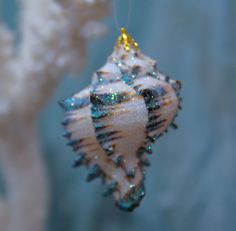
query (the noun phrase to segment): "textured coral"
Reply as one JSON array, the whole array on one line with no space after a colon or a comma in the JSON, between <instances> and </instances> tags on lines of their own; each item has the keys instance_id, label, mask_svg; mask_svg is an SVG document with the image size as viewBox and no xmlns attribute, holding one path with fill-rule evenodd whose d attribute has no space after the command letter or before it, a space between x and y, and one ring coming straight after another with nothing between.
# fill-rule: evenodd
<instances>
[{"instance_id":1,"label":"textured coral","mask_svg":"<svg viewBox=\"0 0 236 231\"><path fill-rule=\"evenodd\" d=\"M104 26L98 22L106 13L108 8L106 1L66 0L62 1L44 0L22 0L22 15L20 23L21 39L19 46L15 50L14 41L14 34L3 25L0 25L0 77L1 81L0 88L0 151L1 167L3 171L7 194L5 201L0 203L0 215L1 231L40 231L44 229L44 223L47 215L48 189L44 165L42 160L37 129L37 121L39 113L53 92L62 76L67 72L79 73L86 60L86 44L88 39L103 35L105 31Z\"/></svg>"}]
</instances>

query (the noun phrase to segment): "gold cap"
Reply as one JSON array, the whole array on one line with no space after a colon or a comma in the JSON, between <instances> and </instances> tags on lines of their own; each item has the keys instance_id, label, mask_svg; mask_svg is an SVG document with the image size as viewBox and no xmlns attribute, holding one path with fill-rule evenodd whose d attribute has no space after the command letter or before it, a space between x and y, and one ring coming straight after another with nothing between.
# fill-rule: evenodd
<instances>
[{"instance_id":1,"label":"gold cap","mask_svg":"<svg viewBox=\"0 0 236 231\"><path fill-rule=\"evenodd\" d=\"M116 46L118 48L120 48L122 45L124 49L127 53L128 52L131 50L132 47L137 53L138 49L138 43L129 35L124 27L122 27L120 31L121 31L121 35L119 36Z\"/></svg>"}]
</instances>

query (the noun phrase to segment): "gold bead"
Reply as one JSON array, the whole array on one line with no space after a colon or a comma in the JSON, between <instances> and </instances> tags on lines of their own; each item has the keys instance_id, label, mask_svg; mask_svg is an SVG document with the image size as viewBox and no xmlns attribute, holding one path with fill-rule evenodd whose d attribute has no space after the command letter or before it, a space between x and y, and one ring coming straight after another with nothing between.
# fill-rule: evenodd
<instances>
[{"instance_id":1,"label":"gold bead","mask_svg":"<svg viewBox=\"0 0 236 231\"><path fill-rule=\"evenodd\" d=\"M120 46L124 46L123 47L126 52L129 52L131 49L132 47L137 53L138 49L138 43L129 35L124 27L122 27L121 30L121 34L118 39L117 42L116 48L120 48Z\"/></svg>"}]
</instances>

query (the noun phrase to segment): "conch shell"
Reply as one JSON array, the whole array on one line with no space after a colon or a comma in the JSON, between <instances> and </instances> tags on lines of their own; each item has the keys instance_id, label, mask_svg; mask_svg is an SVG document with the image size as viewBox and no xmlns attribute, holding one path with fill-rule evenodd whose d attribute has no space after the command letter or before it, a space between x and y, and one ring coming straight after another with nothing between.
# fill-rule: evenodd
<instances>
[{"instance_id":1,"label":"conch shell","mask_svg":"<svg viewBox=\"0 0 236 231\"><path fill-rule=\"evenodd\" d=\"M60 103L66 112L63 124L66 131L64 135L68 140L68 145L72 146L76 154L74 164L75 167L85 165L88 170L87 182L99 177L106 186L103 195L106 196L113 194L117 206L123 210L127 211L131 211L138 206L145 193L144 183L145 175L144 166L149 165L148 154L152 154L152 144L165 132L169 125L176 126L173 122L180 107L179 91L181 87L180 81L172 80L159 72L155 61L141 53L137 47L137 43L133 40L124 47L121 38L110 57L108 59L106 64L93 75L92 84L85 89Z\"/></svg>"}]
</instances>

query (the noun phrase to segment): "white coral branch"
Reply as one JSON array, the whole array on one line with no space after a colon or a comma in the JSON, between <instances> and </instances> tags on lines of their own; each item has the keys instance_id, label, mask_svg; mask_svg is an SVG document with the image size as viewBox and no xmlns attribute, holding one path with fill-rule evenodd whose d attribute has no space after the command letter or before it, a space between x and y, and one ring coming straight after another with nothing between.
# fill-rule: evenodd
<instances>
[{"instance_id":1,"label":"white coral branch","mask_svg":"<svg viewBox=\"0 0 236 231\"><path fill-rule=\"evenodd\" d=\"M3 24L0 24L0 68L1 72L0 77L1 84L0 85L0 124L1 122L2 116L6 114L9 110L12 97L12 92L13 80L10 75L9 67L12 60L13 54L13 33L8 30Z\"/></svg>"},{"instance_id":2,"label":"white coral branch","mask_svg":"<svg viewBox=\"0 0 236 231\"><path fill-rule=\"evenodd\" d=\"M1 82L0 87L0 162L4 171L7 194L6 200L0 203L0 225L2 231L29 231L34 230L43 231L47 212L48 189L45 171L38 142L37 127L37 117L43 106L48 100L58 83L65 73L72 72L78 74L84 65L86 58L86 44L89 39L103 35L106 28L98 22L107 12L107 0L22 0L21 35L21 42L17 50L14 47L14 35L4 26L0 24L0 78ZM3 221L7 225L3 228ZM8 220L5 219L7 213Z\"/></svg>"},{"instance_id":3,"label":"white coral branch","mask_svg":"<svg viewBox=\"0 0 236 231\"><path fill-rule=\"evenodd\" d=\"M91 21L87 23L86 23L81 30L80 33L83 38L87 40L91 39L95 37L101 37L105 35L106 33L106 26L103 26L105 25L101 23L96 21Z\"/></svg>"}]
</instances>

